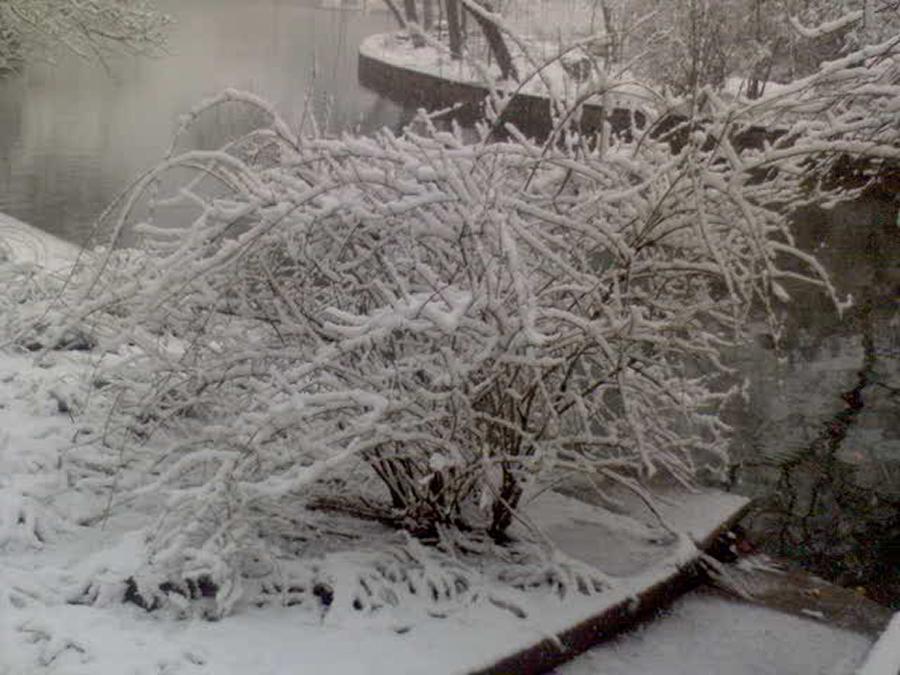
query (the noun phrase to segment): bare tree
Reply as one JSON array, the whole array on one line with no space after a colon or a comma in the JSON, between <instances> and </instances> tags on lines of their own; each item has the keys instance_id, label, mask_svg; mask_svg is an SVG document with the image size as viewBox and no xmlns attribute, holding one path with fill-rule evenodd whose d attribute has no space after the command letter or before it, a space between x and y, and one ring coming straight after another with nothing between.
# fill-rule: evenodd
<instances>
[{"instance_id":1,"label":"bare tree","mask_svg":"<svg viewBox=\"0 0 900 675\"><path fill-rule=\"evenodd\" d=\"M435 0L422 0L422 5L423 27L425 31L430 31L434 28L435 16L434 4Z\"/></svg>"},{"instance_id":2,"label":"bare tree","mask_svg":"<svg viewBox=\"0 0 900 675\"><path fill-rule=\"evenodd\" d=\"M495 12L490 0L446 0L449 46L451 56L455 59L461 58L463 54L465 36L463 24L466 15L471 15L479 26L486 39L490 54L495 58L500 69L502 79L518 80L518 72L513 58L500 27L501 19ZM424 8L425 25L419 25L419 15L416 0L404 0L404 11L402 16L393 0L384 0L402 26L409 29L415 46L424 46L425 42L422 30L428 30L433 19L433 7L430 0L425 0Z\"/></svg>"},{"instance_id":3,"label":"bare tree","mask_svg":"<svg viewBox=\"0 0 900 675\"><path fill-rule=\"evenodd\" d=\"M744 80L743 95L753 99L763 96L767 81L785 82L814 73L823 61L835 59L860 47L887 39L900 28L900 6L892 0L744 0L662 2L656 0L639 0L628 5L633 11L654 13L654 20L643 23L623 56L638 59L638 69L646 80L668 84L674 92L685 93L702 86L721 88L729 78Z\"/></svg>"},{"instance_id":4,"label":"bare tree","mask_svg":"<svg viewBox=\"0 0 900 675\"><path fill-rule=\"evenodd\" d=\"M479 26L486 39L491 53L496 59L501 71L501 78L506 79L518 80L518 71L499 25L500 17L494 13L494 7L489 0L460 0L467 11L473 18Z\"/></svg>"},{"instance_id":5,"label":"bare tree","mask_svg":"<svg viewBox=\"0 0 900 675\"><path fill-rule=\"evenodd\" d=\"M663 82L678 96L698 91L703 86L710 85L714 88L721 88L732 68L732 60L735 50L735 42L730 33L738 27L729 20L730 6L717 0L686 0L672 4L660 20L665 21L668 27L662 27L657 44L657 51L649 56L648 62Z\"/></svg>"},{"instance_id":6,"label":"bare tree","mask_svg":"<svg viewBox=\"0 0 900 675\"><path fill-rule=\"evenodd\" d=\"M417 4L417 0L404 0L404 12L406 21L410 23L419 23Z\"/></svg>"},{"instance_id":7,"label":"bare tree","mask_svg":"<svg viewBox=\"0 0 900 675\"><path fill-rule=\"evenodd\" d=\"M446 0L446 8L449 44L450 52L453 59L462 59L463 43L463 34L459 0Z\"/></svg>"}]
</instances>

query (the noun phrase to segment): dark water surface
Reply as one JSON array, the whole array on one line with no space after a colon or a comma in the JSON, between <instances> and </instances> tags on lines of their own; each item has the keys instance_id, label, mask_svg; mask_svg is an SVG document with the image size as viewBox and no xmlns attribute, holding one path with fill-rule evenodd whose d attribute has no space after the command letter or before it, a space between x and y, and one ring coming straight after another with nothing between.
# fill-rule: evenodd
<instances>
[{"instance_id":1,"label":"dark water surface","mask_svg":"<svg viewBox=\"0 0 900 675\"><path fill-rule=\"evenodd\" d=\"M97 215L137 174L153 166L167 150L178 118L205 98L229 87L249 90L269 100L288 121L298 125L304 118L308 99L322 123L333 129L359 128L363 130L396 125L403 111L357 84L356 48L365 35L386 30L392 18L382 10L365 12L322 7L318 0L166 0L160 4L177 21L170 36L169 55L153 59L122 57L109 63L109 70L68 57L54 65L34 63L20 76L0 80L0 211L77 243L82 241ZM189 140L197 146L212 146L230 130L208 125ZM232 114L225 126L235 126L242 122ZM380 2L367 3L379 9Z\"/></svg>"},{"instance_id":2,"label":"dark water surface","mask_svg":"<svg viewBox=\"0 0 900 675\"><path fill-rule=\"evenodd\" d=\"M810 209L796 216L800 246L814 253L830 272L838 289L853 296L854 306L841 318L820 294L795 288L793 301L784 308L787 328L781 348L774 348L764 336L738 358L750 385L750 406L735 416L738 433L731 455L741 462L734 473L735 489L758 500L748 525L765 550L793 558L815 573L847 586L854 586L881 602L900 609L900 238L895 191L887 185L864 198L828 211Z\"/></svg>"},{"instance_id":3,"label":"dark water surface","mask_svg":"<svg viewBox=\"0 0 900 675\"><path fill-rule=\"evenodd\" d=\"M842 318L817 294L797 289L785 313L789 328L781 347L774 349L765 336L737 357L750 385L750 407L731 413L738 432L732 453L740 463L733 475L734 489L759 499L748 525L765 549L792 557L810 569L843 584L862 587L875 599L900 607L900 235L894 191L886 189L829 212L810 210L797 216L801 246L817 254L833 274L838 288L854 296L855 306ZM371 129L402 122L404 111L357 84L356 48L363 37L391 26L387 13L324 9L314 0L168 0L168 10L178 22L171 39L170 55L153 60L121 58L108 71L69 58L56 65L34 64L21 76L0 81L0 210L71 241L83 241L97 215L138 173L154 165L167 149L178 117L203 98L229 87L247 89L267 97L292 124L305 119L308 99L318 118L332 129ZM214 147L248 119L240 113L222 115L199 126L188 142L195 147Z\"/></svg>"}]
</instances>

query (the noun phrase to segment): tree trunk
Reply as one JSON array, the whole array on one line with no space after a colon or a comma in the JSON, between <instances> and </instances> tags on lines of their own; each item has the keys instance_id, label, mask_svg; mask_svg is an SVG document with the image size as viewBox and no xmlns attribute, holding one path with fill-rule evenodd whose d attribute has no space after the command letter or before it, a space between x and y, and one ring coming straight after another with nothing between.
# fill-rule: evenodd
<instances>
[{"instance_id":1,"label":"tree trunk","mask_svg":"<svg viewBox=\"0 0 900 675\"><path fill-rule=\"evenodd\" d=\"M418 23L418 15L416 3L416 0L404 0L404 8L406 21L412 23Z\"/></svg>"},{"instance_id":2,"label":"tree trunk","mask_svg":"<svg viewBox=\"0 0 900 675\"><path fill-rule=\"evenodd\" d=\"M446 0L446 8L449 44L452 59L461 60L463 42L459 8L459 0Z\"/></svg>"},{"instance_id":3,"label":"tree trunk","mask_svg":"<svg viewBox=\"0 0 900 675\"><path fill-rule=\"evenodd\" d=\"M434 26L434 0L422 0L423 6L423 28L426 32L432 30Z\"/></svg>"},{"instance_id":4,"label":"tree trunk","mask_svg":"<svg viewBox=\"0 0 900 675\"><path fill-rule=\"evenodd\" d=\"M602 2L601 8L604 24L604 31L607 35L608 43L606 50L606 67L610 68L612 64L618 63L622 59L620 39L615 24L615 18L612 10L606 1Z\"/></svg>"},{"instance_id":5,"label":"tree trunk","mask_svg":"<svg viewBox=\"0 0 900 675\"><path fill-rule=\"evenodd\" d=\"M506 531L512 523L515 509L517 508L523 492L522 486L508 466L504 465L502 471L502 477L499 498L495 500L492 506L492 518L488 533L498 543L506 542Z\"/></svg>"},{"instance_id":6,"label":"tree trunk","mask_svg":"<svg viewBox=\"0 0 900 675\"><path fill-rule=\"evenodd\" d=\"M502 34L497 25L464 3L465 7L478 24L485 36L491 52L496 58L501 70L501 78L506 79L518 80L518 73ZM493 12L493 7L488 0L468 0L489 12Z\"/></svg>"},{"instance_id":7,"label":"tree trunk","mask_svg":"<svg viewBox=\"0 0 900 675\"><path fill-rule=\"evenodd\" d=\"M412 24L410 31L414 47L424 47L425 41L420 32L421 28L418 17L417 0L404 0L404 8L407 24Z\"/></svg>"},{"instance_id":8,"label":"tree trunk","mask_svg":"<svg viewBox=\"0 0 900 675\"><path fill-rule=\"evenodd\" d=\"M406 27L406 23L404 17L393 0L383 0L401 27L404 28Z\"/></svg>"}]
</instances>

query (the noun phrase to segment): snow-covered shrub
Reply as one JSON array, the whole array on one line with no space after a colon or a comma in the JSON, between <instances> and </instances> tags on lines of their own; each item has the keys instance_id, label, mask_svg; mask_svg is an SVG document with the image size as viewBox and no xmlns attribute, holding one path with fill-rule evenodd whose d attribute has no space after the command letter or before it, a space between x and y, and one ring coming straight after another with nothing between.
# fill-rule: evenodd
<instances>
[{"instance_id":1,"label":"snow-covered shrub","mask_svg":"<svg viewBox=\"0 0 900 675\"><path fill-rule=\"evenodd\" d=\"M809 177L832 156L850 153L885 161L897 159L889 118L898 97L894 45L885 43L826 66L816 75L746 106L709 96L709 115L702 128L688 126L675 152L667 138L645 137L592 147L576 142L539 146L513 133L506 142L465 144L460 135L436 130L426 119L400 135L299 137L270 109L252 95L231 91L205 103L184 120L185 127L218 105L246 105L266 112L272 123L216 151L176 150L123 200L106 250L93 258L94 272L71 280L68 319L54 330L81 329L128 356L103 374L115 405L103 435L113 448L130 447L150 473L119 490L165 506L151 539L149 569L133 581L135 593L153 606L154 589L172 589L183 597L214 595L214 615L226 613L258 567L273 568L309 550L291 542L323 529L311 507L324 496L428 539L503 539L523 499L570 472L636 490L655 474L688 484L701 471L723 469L729 430L717 413L740 388L721 358L753 310L775 314L772 301L788 302L793 283L816 284L841 305L821 266L794 246L785 205L840 198ZM731 141L760 120L785 132L747 150ZM134 240L141 244L125 254L114 247ZM566 578L557 562L548 578Z\"/></svg>"},{"instance_id":2,"label":"snow-covered shrub","mask_svg":"<svg viewBox=\"0 0 900 675\"><path fill-rule=\"evenodd\" d=\"M117 390L111 426L128 445L155 435L168 444L142 491L165 495L167 511L154 539L157 579L210 579L225 603L250 558L265 556L266 513L287 497L321 495L325 478L340 478L336 489L372 498L362 465L383 485L395 522L424 537L448 528L482 531L502 540L527 489L540 489L563 472L587 473L598 482L632 485L659 473L688 484L702 468L722 469L728 429L716 412L737 391L718 355L737 338L749 310L791 276L828 286L821 269L793 248L782 215L757 196L770 194L697 140L678 154L654 139L593 151L582 148L541 148L525 140L473 145L433 128L362 138L298 138L271 112L273 123L218 152L188 151L173 156L141 180L123 207L112 237L138 236L141 254L100 256L70 322L105 337L104 348L128 344L132 357L108 374ZM264 104L245 93L227 92L192 115L224 103ZM185 221L169 219L175 201L195 209ZM185 172L175 182L174 197L165 193L173 172Z\"/></svg>"}]
</instances>

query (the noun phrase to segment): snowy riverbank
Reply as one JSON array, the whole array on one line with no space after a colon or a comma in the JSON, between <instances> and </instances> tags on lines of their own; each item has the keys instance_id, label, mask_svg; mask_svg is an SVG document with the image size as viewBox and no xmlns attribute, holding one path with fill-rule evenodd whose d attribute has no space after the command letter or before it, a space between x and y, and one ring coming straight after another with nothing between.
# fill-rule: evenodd
<instances>
[{"instance_id":1,"label":"snowy riverbank","mask_svg":"<svg viewBox=\"0 0 900 675\"><path fill-rule=\"evenodd\" d=\"M556 546L555 561L542 575L489 555L484 565L460 561L458 572L439 564L414 540L368 521L332 515L316 516L326 535L309 549L312 589L275 588L234 603L230 616L211 622L190 611L179 620L170 611L146 612L133 580L147 560L146 536L160 525L161 503L139 488L153 473L154 440L138 451L117 445L109 432L103 369L128 362L128 349L30 349L14 336L0 349L0 672L4 675L140 673L293 673L299 668L337 673L431 672L476 672L509 658L529 659L556 647L555 662L569 658L568 638L583 646L586 630L608 632L622 629L645 603L652 609L661 589L680 583L700 554L694 542L707 543L724 524L733 521L747 504L741 497L701 493L664 500L663 517L682 534L674 536L661 530L655 516L633 501L631 515L616 515L573 498L547 491L524 511ZM8 217L3 221L6 256L0 266L5 281L56 276L57 282L33 286L50 294L59 292L62 274L78 250ZM160 588L174 603L180 596ZM375 596L353 595L374 588ZM512 581L522 573L530 583ZM392 577L391 564L404 580Z\"/></svg>"},{"instance_id":2,"label":"snowy riverbank","mask_svg":"<svg viewBox=\"0 0 900 675\"><path fill-rule=\"evenodd\" d=\"M92 387L93 356L83 352L51 352L37 366L29 355L6 350L0 357L0 548L0 674L58 673L99 675L129 673L285 674L297 672L368 673L474 672L503 657L530 647L637 595L654 584L664 583L696 554L688 539L671 550L653 546L582 503L557 496L533 509L534 517L552 528L566 548L620 573L640 559L656 562L638 574L616 580L608 590L585 597L576 593L562 600L554 592L523 592L484 580L483 586L458 605L405 598L403 604L370 616L346 608L244 607L218 623L197 619L176 621L122 602L126 581L142 563L144 534L155 524L154 511L145 504L107 514L108 501L116 498L116 470L111 467L110 483L96 484L82 477L85 461L115 461L103 452L101 440L90 431L103 423L86 410ZM686 516L731 516L739 498L707 503ZM352 550L344 553L347 569L331 568L331 573L354 575ZM618 541L614 552L598 542L610 532ZM134 478L123 474L120 481L127 485Z\"/></svg>"},{"instance_id":3,"label":"snowy riverbank","mask_svg":"<svg viewBox=\"0 0 900 675\"><path fill-rule=\"evenodd\" d=\"M53 352L37 366L30 355L5 350L0 357L0 578L0 671L3 675L165 673L224 675L286 675L299 672L366 673L475 672L519 649L527 649L666 578L691 557L690 548L667 553L645 541L639 544L632 529L575 501L556 496L532 513L559 544L617 575L653 560L645 573L622 579L609 591L594 597L569 596L564 602L552 594L529 594L498 587L481 589L488 601L436 608L415 603L390 608L374 616L345 610L326 614L303 607L245 607L221 621L175 620L121 602L121 583L141 562L144 532L154 524L153 514L145 506L105 517L111 486L79 485L79 466L92 447L78 443L92 419L81 414L91 390L92 356L83 352ZM851 673L872 640L823 625L762 609L739 608L728 602L693 598L677 605L674 611L638 633L594 650L561 671L565 673L694 673L711 664L730 664L732 673L754 672L803 673L816 663L830 673ZM675 518L714 517L717 501L704 501ZM873 664L890 663L893 650L887 633ZM872 666L865 674L887 675L891 670ZM792 669L758 670L768 664Z\"/></svg>"},{"instance_id":4,"label":"snowy riverbank","mask_svg":"<svg viewBox=\"0 0 900 675\"><path fill-rule=\"evenodd\" d=\"M41 349L15 338L0 351L0 675L166 673L287 675L298 669L336 673L533 672L564 661L599 638L627 627L638 616L679 595L699 553L694 542L703 545L746 508L744 498L709 493L661 495L660 516L681 535L666 535L653 515L632 498L626 514L615 514L557 492L546 492L526 506L525 515L556 547L551 583L529 570L530 584L515 584L497 558L478 568L469 560L449 576L419 544L371 521L325 514L317 523L329 532L309 549L314 561L311 594L295 588L270 588L267 602L236 600L232 614L213 622L193 613L177 618L169 611L148 612L137 603L133 580L148 558L147 537L160 524L160 503L139 488L154 471L148 459L154 457L155 440L136 453L110 442L103 370L128 361L128 350ZM673 659L693 673L713 662L730 664L731 672L756 672L761 659L779 672L816 662L832 673L852 673L872 643L871 638L773 612L695 599L687 600L650 628L589 653L564 672L593 672L599 667L616 672L668 673ZM5 281L28 278L44 294L57 292L79 249L6 216L1 222L4 245L0 273ZM866 674L893 675L895 621L872 652ZM397 564L396 552L413 553L400 566L403 589L388 574L366 575L367 564L380 560ZM692 633L713 637L722 626L732 626L728 645L716 637L716 654L689 648ZM778 632L766 658L749 646L759 642L759 631ZM359 605L359 589L376 583L376 596ZM567 569L567 579L552 576Z\"/></svg>"}]
</instances>

